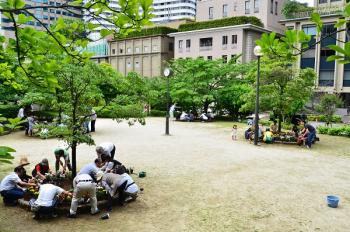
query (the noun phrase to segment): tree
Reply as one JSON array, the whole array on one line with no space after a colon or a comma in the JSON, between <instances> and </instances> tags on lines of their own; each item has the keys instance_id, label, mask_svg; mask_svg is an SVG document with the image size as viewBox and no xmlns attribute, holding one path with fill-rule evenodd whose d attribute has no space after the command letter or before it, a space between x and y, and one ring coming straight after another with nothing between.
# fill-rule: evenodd
<instances>
[{"instance_id":1,"label":"tree","mask_svg":"<svg viewBox=\"0 0 350 232\"><path fill-rule=\"evenodd\" d=\"M321 97L320 102L317 106L316 104L316 110L326 116L326 125L328 125L332 122L333 116L335 112L337 107L341 107L343 104L343 102L340 97L334 94L325 94Z\"/></svg>"},{"instance_id":2,"label":"tree","mask_svg":"<svg viewBox=\"0 0 350 232\"><path fill-rule=\"evenodd\" d=\"M174 72L174 74L171 79L171 94L172 100L182 106L184 110L191 110L196 111L199 109L207 112L209 105L215 101L216 91L222 87L224 82L230 79L230 70L229 65L220 60L205 60L201 58L194 59L190 58L185 59L179 59L175 60L171 63L171 67Z\"/></svg>"},{"instance_id":3,"label":"tree","mask_svg":"<svg viewBox=\"0 0 350 232\"><path fill-rule=\"evenodd\" d=\"M278 130L281 131L281 123L286 116L293 115L303 108L305 104L309 101L313 91L314 81L316 75L312 69L304 69L297 71L293 66L294 60L287 60L273 55L262 57L261 68L260 100L260 109L264 111L272 111L278 117ZM256 92L253 89L247 97L249 99L246 104L240 110L245 110L249 109L253 110L255 106L254 101ZM255 77L256 73L255 70L250 74Z\"/></svg>"}]
</instances>

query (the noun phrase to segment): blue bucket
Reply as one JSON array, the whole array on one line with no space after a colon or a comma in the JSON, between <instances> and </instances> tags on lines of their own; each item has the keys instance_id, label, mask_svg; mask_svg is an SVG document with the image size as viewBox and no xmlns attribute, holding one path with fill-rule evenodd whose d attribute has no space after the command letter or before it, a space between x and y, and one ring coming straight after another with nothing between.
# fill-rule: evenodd
<instances>
[{"instance_id":1,"label":"blue bucket","mask_svg":"<svg viewBox=\"0 0 350 232\"><path fill-rule=\"evenodd\" d=\"M327 197L327 203L329 207L336 208L338 207L338 205L340 198L336 196L330 195L328 196Z\"/></svg>"}]
</instances>

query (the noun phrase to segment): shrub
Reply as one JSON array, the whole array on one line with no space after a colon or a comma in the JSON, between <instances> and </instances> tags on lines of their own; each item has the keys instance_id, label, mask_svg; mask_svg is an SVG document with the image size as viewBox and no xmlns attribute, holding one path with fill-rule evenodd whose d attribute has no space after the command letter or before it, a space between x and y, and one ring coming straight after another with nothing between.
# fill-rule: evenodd
<instances>
[{"instance_id":1,"label":"shrub","mask_svg":"<svg viewBox=\"0 0 350 232\"><path fill-rule=\"evenodd\" d=\"M167 113L166 111L156 110L151 110L148 116L161 117L165 117Z\"/></svg>"},{"instance_id":2,"label":"shrub","mask_svg":"<svg viewBox=\"0 0 350 232\"><path fill-rule=\"evenodd\" d=\"M1 113L2 117L11 118L16 118L17 116L18 111L20 107L17 105L0 105L0 115Z\"/></svg>"},{"instance_id":3,"label":"shrub","mask_svg":"<svg viewBox=\"0 0 350 232\"><path fill-rule=\"evenodd\" d=\"M350 126L334 127L334 128L319 126L317 129L320 134L326 134L334 136L341 136L350 137Z\"/></svg>"},{"instance_id":4,"label":"shrub","mask_svg":"<svg viewBox=\"0 0 350 232\"><path fill-rule=\"evenodd\" d=\"M308 115L308 120L311 121L316 121L325 122L326 120L326 115ZM337 115L333 115L332 118L331 122L336 123L341 123L341 116Z\"/></svg>"},{"instance_id":5,"label":"shrub","mask_svg":"<svg viewBox=\"0 0 350 232\"><path fill-rule=\"evenodd\" d=\"M252 24L258 26L263 27L263 24L260 19L257 18L253 16L240 16L236 17L232 17L223 19L206 21L200 22L189 23L183 24L179 26L179 30L180 32L197 30L204 29L221 27L238 25L247 24Z\"/></svg>"}]
</instances>

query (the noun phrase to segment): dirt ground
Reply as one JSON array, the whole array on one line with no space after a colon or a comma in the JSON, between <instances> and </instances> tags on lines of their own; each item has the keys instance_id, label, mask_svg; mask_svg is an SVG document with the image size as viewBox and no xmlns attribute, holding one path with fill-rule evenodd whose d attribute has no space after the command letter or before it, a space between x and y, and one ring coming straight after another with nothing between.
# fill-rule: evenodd
<instances>
[{"instance_id":1,"label":"dirt ground","mask_svg":"<svg viewBox=\"0 0 350 232\"><path fill-rule=\"evenodd\" d=\"M148 177L141 179L134 175L135 182L144 189L137 201L126 206L114 208L109 220L100 220L98 216L78 215L78 219L67 219L63 217L53 220L33 221L30 213L18 208L6 208L0 203L0 232L27 231L71 231L176 231L334 231L350 231L350 174L350 157L346 156L350 141L343 138L343 142L333 146L330 139L317 145L311 150L296 146L266 145L256 147L242 140L231 142L229 128L210 123L191 123L171 122L171 136L164 136L164 118L148 118L146 126L137 125L130 127L125 123L119 124L111 120L98 119L94 138L97 144L104 141L111 141L117 145L116 157L128 166L133 166L136 171L146 171ZM33 165L43 157L48 157L52 167L54 159L53 150L60 142L56 140L43 140L25 137L22 132L0 137L0 144L14 147L17 151L16 156L27 154ZM94 147L82 145L78 149L78 168L95 158ZM325 198L329 194L335 194L341 197L340 207L336 209L327 207ZM338 155L335 146L346 146ZM9 168L2 167L2 177Z\"/></svg>"}]
</instances>

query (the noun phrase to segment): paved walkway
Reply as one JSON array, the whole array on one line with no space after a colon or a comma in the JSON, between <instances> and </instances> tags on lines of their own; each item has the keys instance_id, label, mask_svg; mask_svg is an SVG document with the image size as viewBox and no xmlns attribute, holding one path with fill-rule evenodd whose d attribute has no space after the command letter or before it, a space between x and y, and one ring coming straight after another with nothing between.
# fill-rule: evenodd
<instances>
[{"instance_id":1,"label":"paved walkway","mask_svg":"<svg viewBox=\"0 0 350 232\"><path fill-rule=\"evenodd\" d=\"M164 136L164 120L159 118L149 118L146 126L137 125L130 127L126 123L118 124L111 120L98 119L96 127L98 131L93 135L97 144L104 141L114 142L117 147L116 157L128 166L132 166L138 171L145 170L148 176L143 179L133 176L137 184L145 189L137 201L122 208L115 208L109 220L102 221L96 216L82 215L76 220L62 218L51 221L36 222L31 219L31 214L16 208L4 208L0 203L0 231L23 231L27 229L45 231L60 231L64 230L81 231L180 231L348 231L350 227L350 199L349 195L350 183L350 159L345 157L321 155L316 152L297 147L271 146L255 147L244 141L231 141L229 129L219 128L209 123L191 123L171 122L171 136ZM52 151L60 142L53 140L43 140L25 137L22 133L16 133L9 136L1 137L1 143L14 147L21 154L27 154L33 165L46 155L52 165L54 158ZM95 158L94 148L82 144L78 149L78 167L82 166ZM325 200L326 194L338 194L341 198L340 208L332 209L327 207Z\"/></svg>"}]
</instances>

